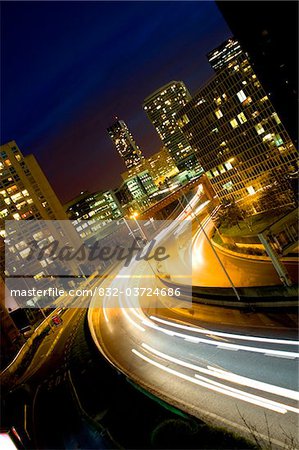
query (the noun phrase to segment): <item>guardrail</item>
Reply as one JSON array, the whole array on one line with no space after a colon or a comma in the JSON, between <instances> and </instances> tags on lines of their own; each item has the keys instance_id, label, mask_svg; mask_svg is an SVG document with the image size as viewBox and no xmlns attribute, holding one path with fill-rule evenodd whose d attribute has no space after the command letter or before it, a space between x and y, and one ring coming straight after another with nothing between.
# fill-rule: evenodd
<instances>
[{"instance_id":1,"label":"guardrail","mask_svg":"<svg viewBox=\"0 0 299 450\"><path fill-rule=\"evenodd\" d=\"M160 281L166 286L174 288L179 288L182 294L190 297L190 291L192 287L192 300L196 303L210 304L216 306L223 306L239 308L244 308L248 307L257 308L294 307L298 307L298 286L284 287L286 286L272 286L250 287L243 287L237 288L240 300L237 299L231 287L212 287L186 286L166 280L159 276Z\"/></svg>"}]
</instances>

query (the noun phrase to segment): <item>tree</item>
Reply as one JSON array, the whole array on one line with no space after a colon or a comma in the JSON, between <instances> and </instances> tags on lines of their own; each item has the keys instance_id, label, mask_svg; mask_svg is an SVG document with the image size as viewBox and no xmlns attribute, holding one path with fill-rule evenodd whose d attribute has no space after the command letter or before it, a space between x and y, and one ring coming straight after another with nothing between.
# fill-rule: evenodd
<instances>
[{"instance_id":1,"label":"tree","mask_svg":"<svg viewBox=\"0 0 299 450\"><path fill-rule=\"evenodd\" d=\"M240 230L241 230L240 223L241 222L245 219L246 215L244 211L243 211L234 201L229 204L225 205L222 206L218 211L216 222L218 223L218 226L221 226L225 228L230 228L236 225L237 225Z\"/></svg>"}]
</instances>

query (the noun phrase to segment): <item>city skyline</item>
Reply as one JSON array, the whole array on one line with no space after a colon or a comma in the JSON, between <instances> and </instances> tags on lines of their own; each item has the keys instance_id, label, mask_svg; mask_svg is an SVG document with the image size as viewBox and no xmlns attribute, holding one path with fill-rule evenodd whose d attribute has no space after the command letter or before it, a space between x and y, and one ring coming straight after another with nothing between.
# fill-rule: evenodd
<instances>
[{"instance_id":1,"label":"city skyline","mask_svg":"<svg viewBox=\"0 0 299 450\"><path fill-rule=\"evenodd\" d=\"M121 5L115 13L116 5L98 4L91 6L69 4L65 6L30 5L31 16L28 18L28 5L6 5L2 8L4 26L1 32L6 44L2 45L3 87L1 144L15 139L25 155L34 153L63 203L76 195L80 189L92 191L117 187L124 167L107 134L106 130L115 115L126 121L146 157L159 150L161 143L142 109L142 101L152 92L174 78L182 79L193 94L212 74L205 54L231 35L214 2L186 5L172 4L171 8L163 4L140 5L126 8L125 14ZM97 28L100 22L111 20L111 13L116 24L108 34L106 28L102 35ZM54 19L56 7L61 16L55 25L56 37L49 42L49 30ZM64 34L63 19L68 11L73 11L72 17ZM28 32L31 21L35 21L35 29L39 34L39 43L35 41L33 32ZM7 25L12 14L16 25L12 34ZM139 24L132 33L125 29L133 21ZM185 49L180 61L174 60L175 52ZM187 27L182 19L184 14L193 16ZM103 50L102 38L111 39L107 49ZM99 51L102 58L100 63L93 58L94 51ZM168 10L165 23L159 18L159 14ZM132 73L132 65L140 82L136 83ZM42 63L50 63L55 58L56 67L50 64L43 68ZM143 54L145 49L152 49L149 58ZM180 22L181 30L175 33L175 24ZM27 28L24 34L24 22L21 16L26 18ZM59 45L64 58L56 53ZM74 159L70 168L68 164L71 155ZM136 43L142 34L142 46ZM89 32L83 36L87 22ZM115 17L122 17L122 26ZM158 49L164 50L163 54L157 54ZM18 45L22 34L22 46ZM72 42L76 31L78 37ZM108 61L102 63L106 54ZM78 82L82 88L78 93ZM165 29L169 34L165 38ZM118 44L120 36L122 45ZM21 66L23 71L17 70Z\"/></svg>"},{"instance_id":2,"label":"city skyline","mask_svg":"<svg viewBox=\"0 0 299 450\"><path fill-rule=\"evenodd\" d=\"M12 2L2 1L1 58L0 227L0 307L1 449L197 449L298 449L298 346L298 258L299 254L297 117L298 85L294 81L299 60L293 30L298 30L298 4L239 2L220 0L190 2L116 1Z\"/></svg>"}]
</instances>

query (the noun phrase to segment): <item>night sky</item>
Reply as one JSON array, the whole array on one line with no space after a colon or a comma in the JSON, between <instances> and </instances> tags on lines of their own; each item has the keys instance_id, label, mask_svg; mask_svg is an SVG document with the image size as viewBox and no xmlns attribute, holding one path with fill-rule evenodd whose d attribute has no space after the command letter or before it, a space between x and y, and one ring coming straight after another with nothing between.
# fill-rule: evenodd
<instances>
[{"instance_id":1,"label":"night sky","mask_svg":"<svg viewBox=\"0 0 299 450\"><path fill-rule=\"evenodd\" d=\"M125 120L146 157L159 150L161 144L156 133L142 109L142 101L152 92L171 80L184 80L192 95L213 73L204 55L232 35L214 2L1 2L1 144L14 139L24 154L34 153L59 197L64 202L85 190L95 191L101 189L113 188L120 184L120 173L126 169L106 131L116 116Z\"/></svg>"}]
</instances>

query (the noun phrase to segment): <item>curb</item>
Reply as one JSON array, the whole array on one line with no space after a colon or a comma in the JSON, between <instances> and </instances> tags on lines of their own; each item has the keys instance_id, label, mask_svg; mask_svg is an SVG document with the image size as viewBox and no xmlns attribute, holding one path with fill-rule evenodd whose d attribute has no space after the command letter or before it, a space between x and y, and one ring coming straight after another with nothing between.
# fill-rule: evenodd
<instances>
[{"instance_id":1,"label":"curb","mask_svg":"<svg viewBox=\"0 0 299 450\"><path fill-rule=\"evenodd\" d=\"M256 255L249 255L239 252L235 252L231 250L225 248L211 239L212 244L220 251L224 254L235 257L235 258L246 259L254 260L264 262L270 262L271 260L269 257ZM279 259L284 262L297 262L299 258L293 257L283 257Z\"/></svg>"}]
</instances>

